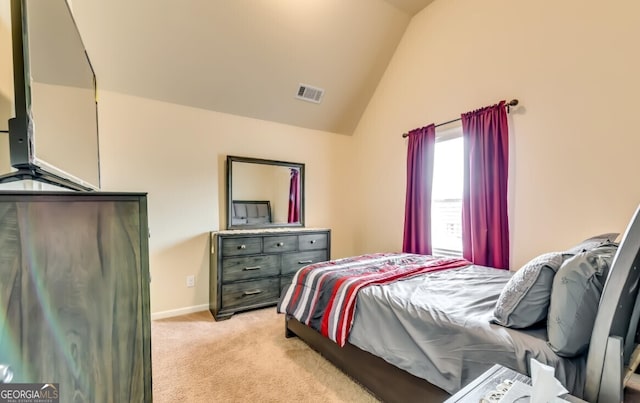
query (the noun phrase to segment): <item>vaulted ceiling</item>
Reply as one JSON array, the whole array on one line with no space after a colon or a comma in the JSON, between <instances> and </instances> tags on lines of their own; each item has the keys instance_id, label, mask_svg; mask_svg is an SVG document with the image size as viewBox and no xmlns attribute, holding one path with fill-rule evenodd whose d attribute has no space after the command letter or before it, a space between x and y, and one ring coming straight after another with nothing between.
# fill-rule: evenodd
<instances>
[{"instance_id":1,"label":"vaulted ceiling","mask_svg":"<svg viewBox=\"0 0 640 403\"><path fill-rule=\"evenodd\" d=\"M69 0L96 74L99 88L194 107L348 135L352 134L413 15L433 0L184 0L179 2L167 0ZM300 83L325 90L320 104L300 100L295 97Z\"/></svg>"}]
</instances>

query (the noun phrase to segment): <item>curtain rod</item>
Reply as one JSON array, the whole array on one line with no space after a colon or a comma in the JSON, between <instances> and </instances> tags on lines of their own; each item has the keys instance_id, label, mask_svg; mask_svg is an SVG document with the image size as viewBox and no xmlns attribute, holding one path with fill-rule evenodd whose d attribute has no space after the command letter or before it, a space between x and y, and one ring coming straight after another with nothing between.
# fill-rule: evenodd
<instances>
[{"instance_id":1,"label":"curtain rod","mask_svg":"<svg viewBox=\"0 0 640 403\"><path fill-rule=\"evenodd\" d=\"M507 111L508 113L510 107L518 105L519 101L517 99L513 99L504 105L507 107ZM458 118L443 122L435 125L435 127L439 127L445 125L461 120L461 118ZM405 138L409 136L409 133L403 133L401 137Z\"/></svg>"}]
</instances>

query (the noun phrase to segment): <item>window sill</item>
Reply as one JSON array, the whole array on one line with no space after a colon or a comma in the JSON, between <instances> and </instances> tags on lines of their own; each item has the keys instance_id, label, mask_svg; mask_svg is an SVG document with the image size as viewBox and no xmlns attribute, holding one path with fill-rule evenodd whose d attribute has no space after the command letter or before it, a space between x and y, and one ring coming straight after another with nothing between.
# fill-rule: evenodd
<instances>
[{"instance_id":1,"label":"window sill","mask_svg":"<svg viewBox=\"0 0 640 403\"><path fill-rule=\"evenodd\" d=\"M462 257L462 251L438 248L433 248L432 253L433 256L450 257Z\"/></svg>"}]
</instances>

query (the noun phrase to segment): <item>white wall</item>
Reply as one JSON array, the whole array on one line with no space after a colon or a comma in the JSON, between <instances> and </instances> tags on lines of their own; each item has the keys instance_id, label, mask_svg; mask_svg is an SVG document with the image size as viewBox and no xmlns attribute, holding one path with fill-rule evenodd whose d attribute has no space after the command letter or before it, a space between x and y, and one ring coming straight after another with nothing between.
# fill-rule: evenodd
<instances>
[{"instance_id":1,"label":"white wall","mask_svg":"<svg viewBox=\"0 0 640 403\"><path fill-rule=\"evenodd\" d=\"M208 300L208 231L220 229L225 220L224 163L227 154L306 163L306 220L308 226L332 228L332 258L373 251L392 251L401 249L405 183L406 141L400 137L403 132L428 123L445 121L467 111L509 98L518 98L523 105L510 115L512 134L510 205L513 267L519 266L537 253L566 247L595 233L623 230L640 199L634 162L640 145L634 118L640 86L640 54L634 51L640 32L640 3L629 0L606 3L584 2L579 0L523 2L500 0L437 0L413 19L353 137L343 136L144 99L101 90L99 102L100 148L104 190L149 191L152 312L158 313L206 304ZM196 288L186 289L185 276L196 274Z\"/></svg>"},{"instance_id":2,"label":"white wall","mask_svg":"<svg viewBox=\"0 0 640 403\"><path fill-rule=\"evenodd\" d=\"M0 4L0 102L0 130L8 130L8 119L14 116L13 103L14 92L13 89L13 72L11 29L10 22L11 18L10 13L9 1L2 1ZM11 171L9 149L8 134L4 133L0 133L0 175Z\"/></svg>"},{"instance_id":3,"label":"white wall","mask_svg":"<svg viewBox=\"0 0 640 403\"><path fill-rule=\"evenodd\" d=\"M0 95L9 98L13 99L13 76L12 71L13 67L12 56L11 19L10 8L10 1L2 1L0 4L0 60L3 60L0 64Z\"/></svg>"},{"instance_id":4,"label":"white wall","mask_svg":"<svg viewBox=\"0 0 640 403\"><path fill-rule=\"evenodd\" d=\"M82 88L65 85L55 85L32 81L31 86L32 101L31 110L34 128L34 134L35 164L61 176L69 178L83 185L95 188L99 186L99 168L96 162L99 157L96 116L95 93L93 89Z\"/></svg>"},{"instance_id":5,"label":"white wall","mask_svg":"<svg viewBox=\"0 0 640 403\"><path fill-rule=\"evenodd\" d=\"M337 183L347 169L345 165L352 141L350 137L176 105L101 90L99 102L100 149L103 190L148 192L150 237L151 293L151 309L155 314L208 304L208 274L209 268L208 231L221 229L225 222L225 157L229 155L253 157L306 163L306 226L332 228L332 258L354 254L351 231L354 226L350 217L343 212L340 192L347 184ZM186 275L196 274L196 288L186 288Z\"/></svg>"},{"instance_id":6,"label":"white wall","mask_svg":"<svg viewBox=\"0 0 640 403\"><path fill-rule=\"evenodd\" d=\"M271 212L271 221L274 223L287 223L288 217L288 205L290 186L290 169L287 167L272 165L238 162L234 162L232 183L233 195L233 200L265 200L270 202Z\"/></svg>"},{"instance_id":7,"label":"white wall","mask_svg":"<svg viewBox=\"0 0 640 403\"><path fill-rule=\"evenodd\" d=\"M636 51L640 34L640 2L629 0L602 2L575 0L530 2L502 0L437 0L413 19L355 133L361 209L355 234L357 252L401 249L404 204L406 143L400 134L413 128L449 120L464 112L505 99L518 98L523 106L511 114L510 216L512 247L512 266L516 268L538 253L564 248L588 236L607 231L623 231L640 200L637 161L640 141L636 119L640 89L640 52Z\"/></svg>"}]
</instances>

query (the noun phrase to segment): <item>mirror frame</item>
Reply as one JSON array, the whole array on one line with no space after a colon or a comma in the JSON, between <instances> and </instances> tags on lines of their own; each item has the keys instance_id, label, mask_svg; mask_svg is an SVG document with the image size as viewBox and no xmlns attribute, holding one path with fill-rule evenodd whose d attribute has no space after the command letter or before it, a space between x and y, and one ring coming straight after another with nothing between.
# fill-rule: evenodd
<instances>
[{"instance_id":1,"label":"mirror frame","mask_svg":"<svg viewBox=\"0 0 640 403\"><path fill-rule=\"evenodd\" d=\"M289 227L304 227L305 215L305 164L274 160L234 156L228 155L226 162L226 188L227 198L226 213L227 219L226 228L235 230L240 229L284 228ZM272 165L299 169L300 175L300 220L295 223L268 223L237 225L232 225L232 210L233 196L232 191L233 167L233 162L251 163L255 164Z\"/></svg>"}]
</instances>

